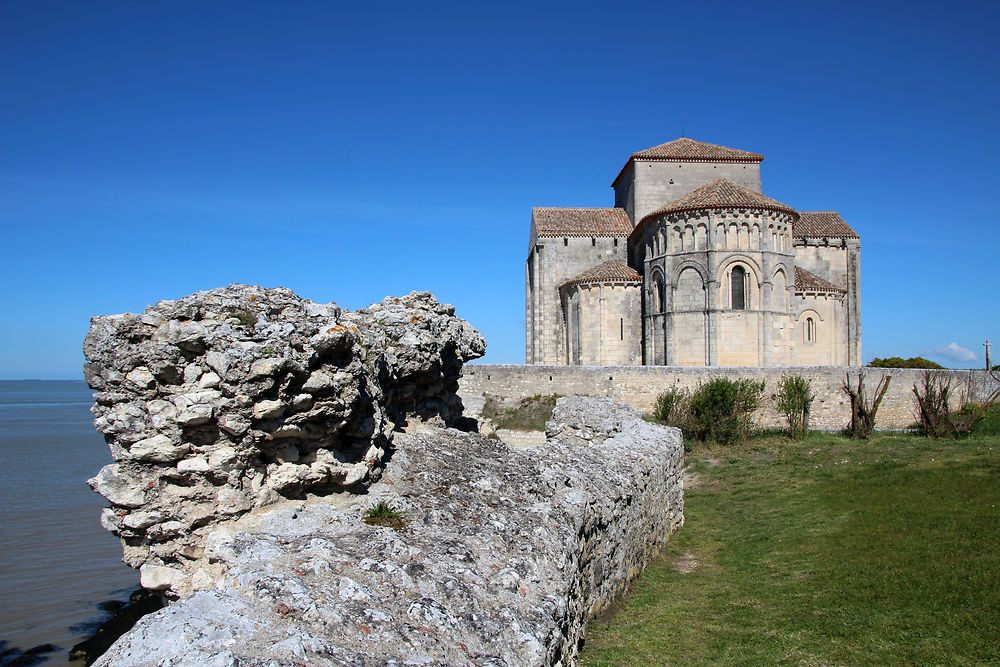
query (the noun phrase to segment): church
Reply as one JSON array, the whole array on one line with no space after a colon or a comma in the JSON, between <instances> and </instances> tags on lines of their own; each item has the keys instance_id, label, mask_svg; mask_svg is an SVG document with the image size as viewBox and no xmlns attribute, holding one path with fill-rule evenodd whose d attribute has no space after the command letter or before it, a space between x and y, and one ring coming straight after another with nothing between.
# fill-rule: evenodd
<instances>
[{"instance_id":1,"label":"church","mask_svg":"<svg viewBox=\"0 0 1000 667\"><path fill-rule=\"evenodd\" d=\"M859 287L860 237L835 211L800 211L763 194L760 173L762 154L681 138L631 154L612 184L615 196L614 208L535 207L532 211L526 273L526 363L590 365L755 366L862 365Z\"/></svg>"}]
</instances>

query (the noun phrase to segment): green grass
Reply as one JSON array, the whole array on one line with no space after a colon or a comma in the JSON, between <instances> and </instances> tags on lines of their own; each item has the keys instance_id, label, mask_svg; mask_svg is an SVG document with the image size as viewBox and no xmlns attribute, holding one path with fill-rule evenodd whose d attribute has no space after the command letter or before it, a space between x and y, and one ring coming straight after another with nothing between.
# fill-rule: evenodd
<instances>
[{"instance_id":1,"label":"green grass","mask_svg":"<svg viewBox=\"0 0 1000 667\"><path fill-rule=\"evenodd\" d=\"M865 444L836 435L814 433L801 443L771 435L737 449L695 449L686 462L699 481L685 492L686 524L670 543L665 557L649 566L610 620L595 620L589 625L581 665L794 664L821 665L1000 664L1000 438L988 422L979 435L959 441L937 441L905 434L877 434Z\"/></svg>"},{"instance_id":2,"label":"green grass","mask_svg":"<svg viewBox=\"0 0 1000 667\"><path fill-rule=\"evenodd\" d=\"M536 395L522 399L515 405L507 406L494 396L487 396L481 414L485 417L490 418L498 429L533 430L544 430L546 423L551 416L559 394L551 395Z\"/></svg>"}]
</instances>

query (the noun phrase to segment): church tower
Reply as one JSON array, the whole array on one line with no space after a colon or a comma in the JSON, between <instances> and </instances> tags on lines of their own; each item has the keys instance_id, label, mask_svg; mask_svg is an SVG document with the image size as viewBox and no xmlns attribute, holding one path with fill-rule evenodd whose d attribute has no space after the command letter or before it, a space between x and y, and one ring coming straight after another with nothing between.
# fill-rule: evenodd
<instances>
[{"instance_id":1,"label":"church tower","mask_svg":"<svg viewBox=\"0 0 1000 667\"><path fill-rule=\"evenodd\" d=\"M697 141L689 138L681 138L657 146L633 153L612 184L615 194L615 207L624 209L634 225L654 210L709 182L721 177L757 193L761 193L760 165L764 156L755 153Z\"/></svg>"}]
</instances>

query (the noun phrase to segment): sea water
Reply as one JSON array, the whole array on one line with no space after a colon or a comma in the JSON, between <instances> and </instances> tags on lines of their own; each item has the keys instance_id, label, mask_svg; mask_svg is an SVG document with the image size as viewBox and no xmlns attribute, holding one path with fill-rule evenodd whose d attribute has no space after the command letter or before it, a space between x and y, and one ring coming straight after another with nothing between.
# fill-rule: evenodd
<instances>
[{"instance_id":1,"label":"sea water","mask_svg":"<svg viewBox=\"0 0 1000 667\"><path fill-rule=\"evenodd\" d=\"M45 643L60 647L39 661L49 665L68 664L69 647L87 637L106 616L97 605L112 600L125 600L138 585L138 573L121 563L122 550L118 539L101 528L98 516L107 502L88 487L86 481L112 460L103 438L93 429L92 392L83 381L0 381L0 654L13 649L26 650ZM8 654L7 659L0 657L0 666L14 656Z\"/></svg>"}]
</instances>

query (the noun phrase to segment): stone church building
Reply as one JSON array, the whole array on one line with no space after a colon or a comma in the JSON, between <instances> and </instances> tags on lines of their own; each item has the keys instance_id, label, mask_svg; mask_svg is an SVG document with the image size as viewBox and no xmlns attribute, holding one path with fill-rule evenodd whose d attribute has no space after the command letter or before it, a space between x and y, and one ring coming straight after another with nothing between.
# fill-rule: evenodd
<instances>
[{"instance_id":1,"label":"stone church building","mask_svg":"<svg viewBox=\"0 0 1000 667\"><path fill-rule=\"evenodd\" d=\"M861 345L859 285L860 236L834 211L800 211L762 194L760 167L763 155L682 138L632 154L612 184L616 196L614 208L536 207L532 213L526 272L526 362L530 364L746 366L861 365Z\"/></svg>"}]
</instances>

